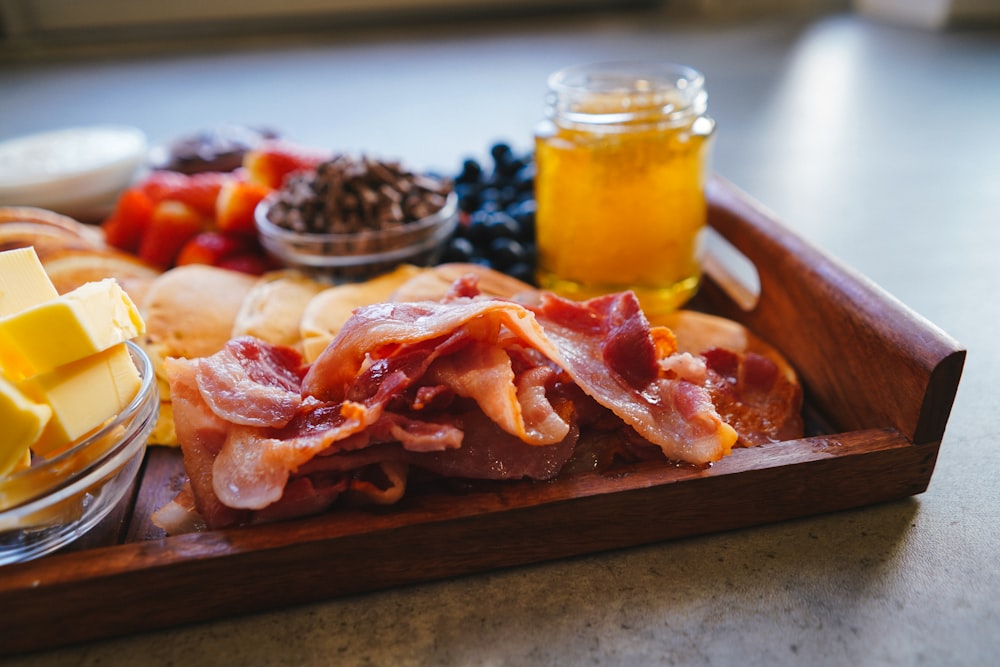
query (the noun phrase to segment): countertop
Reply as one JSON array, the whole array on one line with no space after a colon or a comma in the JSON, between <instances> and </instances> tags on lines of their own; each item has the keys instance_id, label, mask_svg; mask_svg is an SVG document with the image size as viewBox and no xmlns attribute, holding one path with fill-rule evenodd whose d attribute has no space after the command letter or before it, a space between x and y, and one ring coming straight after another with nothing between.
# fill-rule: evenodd
<instances>
[{"instance_id":1,"label":"countertop","mask_svg":"<svg viewBox=\"0 0 1000 667\"><path fill-rule=\"evenodd\" d=\"M8 665L564 665L996 665L1000 659L1000 456L992 420L1000 411L1000 261L1000 31L994 28L928 31L875 23L850 13L748 17L723 21L678 18L668 12L641 11L426 25L197 45L191 52L143 50L116 57L107 52L0 63L0 139L61 126L115 121L141 127L154 142L222 122L267 124L306 144L392 156L429 168L455 170L466 155L484 155L491 141L505 139L525 149L541 112L547 74L570 63L642 57L684 62L704 71L718 128L713 168L773 211L788 226L869 278L957 339L969 351L965 369L929 490L908 500L773 525L465 577L23 656Z\"/></svg>"}]
</instances>

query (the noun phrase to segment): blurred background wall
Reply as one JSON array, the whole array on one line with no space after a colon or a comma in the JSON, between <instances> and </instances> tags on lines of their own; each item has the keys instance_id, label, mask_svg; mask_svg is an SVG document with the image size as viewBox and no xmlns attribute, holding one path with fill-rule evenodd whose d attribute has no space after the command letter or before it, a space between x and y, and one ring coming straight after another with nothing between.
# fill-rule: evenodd
<instances>
[{"instance_id":1,"label":"blurred background wall","mask_svg":"<svg viewBox=\"0 0 1000 667\"><path fill-rule=\"evenodd\" d=\"M448 21L528 18L542 14L651 11L686 17L699 16L722 20L776 12L827 12L847 9L851 0L281 0L174 0L170 2L150 2L131 0L0 0L0 43L8 52L80 45L121 45L138 42L189 40L194 39L402 25Z\"/></svg>"}]
</instances>

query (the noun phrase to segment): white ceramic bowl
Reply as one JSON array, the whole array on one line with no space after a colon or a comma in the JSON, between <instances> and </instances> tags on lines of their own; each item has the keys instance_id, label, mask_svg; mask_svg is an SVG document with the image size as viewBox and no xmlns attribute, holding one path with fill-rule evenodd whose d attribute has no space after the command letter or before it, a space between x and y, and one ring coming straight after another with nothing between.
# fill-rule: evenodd
<instances>
[{"instance_id":1,"label":"white ceramic bowl","mask_svg":"<svg viewBox=\"0 0 1000 667\"><path fill-rule=\"evenodd\" d=\"M159 401L154 369L147 355L136 344L128 343L132 358L140 373L141 385L137 394L123 411L92 435L61 454L0 480L0 565L32 559L57 550L88 532L110 513L130 490L140 468L149 436L158 415Z\"/></svg>"},{"instance_id":2,"label":"white ceramic bowl","mask_svg":"<svg viewBox=\"0 0 1000 667\"><path fill-rule=\"evenodd\" d=\"M143 131L133 127L112 125L99 125L59 129L0 141L0 206L33 206L51 210L80 219L92 218L113 204L116 197L128 186L143 167L147 156L147 141Z\"/></svg>"}]
</instances>

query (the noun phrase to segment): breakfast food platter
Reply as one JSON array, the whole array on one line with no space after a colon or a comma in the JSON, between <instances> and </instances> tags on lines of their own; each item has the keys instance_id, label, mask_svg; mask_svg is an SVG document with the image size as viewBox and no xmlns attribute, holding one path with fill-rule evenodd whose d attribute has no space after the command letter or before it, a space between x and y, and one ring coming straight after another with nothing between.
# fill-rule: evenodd
<instances>
[{"instance_id":1,"label":"breakfast food platter","mask_svg":"<svg viewBox=\"0 0 1000 667\"><path fill-rule=\"evenodd\" d=\"M7 630L0 656L378 590L413 583L728 530L878 503L920 494L929 484L963 367L965 352L957 342L877 287L788 230L766 210L719 176L708 185L709 227L753 266L759 287L750 291L721 255L708 255L705 281L691 307L738 321L784 354L799 373L805 394L805 438L733 450L731 455L706 467L646 462L547 481L433 486L388 507L343 508L310 518L166 536L150 517L176 495L184 480L179 450L151 447L133 492L99 527L60 553L0 569L0 618ZM56 622L63 630L55 637L49 630Z\"/></svg>"}]
</instances>

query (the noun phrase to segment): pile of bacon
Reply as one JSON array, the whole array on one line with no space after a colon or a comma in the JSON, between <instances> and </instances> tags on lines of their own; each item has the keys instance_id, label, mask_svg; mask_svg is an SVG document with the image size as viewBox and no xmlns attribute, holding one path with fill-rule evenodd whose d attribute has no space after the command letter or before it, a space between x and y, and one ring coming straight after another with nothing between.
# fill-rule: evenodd
<instances>
[{"instance_id":1,"label":"pile of bacon","mask_svg":"<svg viewBox=\"0 0 1000 667\"><path fill-rule=\"evenodd\" d=\"M194 508L210 529L302 516L324 511L342 496L389 504L403 496L411 466L424 474L463 479L550 479L579 466L581 431L616 433L614 455L635 461L656 458L702 465L721 459L738 443L748 445L786 438L785 425L739 415L744 397L788 394L765 357L720 351L698 356L679 352L670 329L650 326L631 291L575 303L543 292L531 305L479 295L474 279L463 279L440 301L376 304L358 309L327 348L310 366L294 350L247 337L234 339L213 356L196 359L166 360L175 420Z\"/></svg>"}]
</instances>

